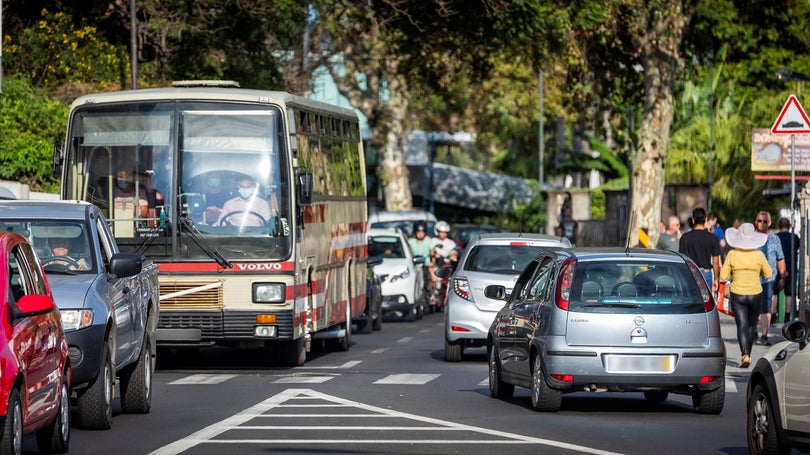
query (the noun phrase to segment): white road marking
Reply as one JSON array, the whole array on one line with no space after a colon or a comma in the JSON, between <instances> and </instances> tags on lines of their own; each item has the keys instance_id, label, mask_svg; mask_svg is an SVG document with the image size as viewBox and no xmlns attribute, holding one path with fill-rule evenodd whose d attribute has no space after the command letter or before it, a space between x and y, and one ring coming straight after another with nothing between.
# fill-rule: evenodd
<instances>
[{"instance_id":1,"label":"white road marking","mask_svg":"<svg viewBox=\"0 0 810 455\"><path fill-rule=\"evenodd\" d=\"M202 444L248 444L281 445L304 445L308 446L328 444L344 446L348 444L403 444L448 445L491 444L495 445L512 444L530 444L550 446L585 453L600 455L619 455L615 453L590 447L456 423L441 419L437 419L400 412L328 395L309 389L287 389L245 410L152 452L150 455L175 455ZM295 419L301 418L301 414L266 414L287 401L300 399L315 399L362 409L370 413L361 415L376 418L386 417L413 420L431 426L409 427L405 428L384 426L298 426L270 426L242 425L259 417L269 417ZM286 439L282 438L266 439L225 439L220 436L229 431L242 429L255 430L294 429L309 430L313 429L328 430L367 430L383 432L392 430L403 431L428 430L438 432L453 432L462 431L490 437L487 439L462 438L441 440L404 438L400 439ZM341 416L348 418L358 417L353 414L334 415L326 414L310 415L321 418Z\"/></svg>"},{"instance_id":2,"label":"white road marking","mask_svg":"<svg viewBox=\"0 0 810 455\"><path fill-rule=\"evenodd\" d=\"M173 385L217 384L222 383L238 375L230 374L194 374L171 382L168 384Z\"/></svg>"},{"instance_id":3,"label":"white road marking","mask_svg":"<svg viewBox=\"0 0 810 455\"><path fill-rule=\"evenodd\" d=\"M345 364L334 366L336 365L326 366L304 366L296 367L297 370L304 369L348 369L353 367L363 362L361 360L355 360L351 361L343 363Z\"/></svg>"},{"instance_id":4,"label":"white road marking","mask_svg":"<svg viewBox=\"0 0 810 455\"><path fill-rule=\"evenodd\" d=\"M286 376L273 381L274 383L287 384L314 384L323 383L329 380L334 378L335 376Z\"/></svg>"},{"instance_id":5,"label":"white road marking","mask_svg":"<svg viewBox=\"0 0 810 455\"><path fill-rule=\"evenodd\" d=\"M405 343L409 342L413 340L413 337L405 337L398 340L397 339L397 343Z\"/></svg>"},{"instance_id":6,"label":"white road marking","mask_svg":"<svg viewBox=\"0 0 810 455\"><path fill-rule=\"evenodd\" d=\"M423 329L418 332L419 333L428 333L432 332L432 329Z\"/></svg>"},{"instance_id":7,"label":"white road marking","mask_svg":"<svg viewBox=\"0 0 810 455\"><path fill-rule=\"evenodd\" d=\"M489 380L487 376L486 378L477 384L477 386L483 387L484 386L489 386Z\"/></svg>"},{"instance_id":8,"label":"white road marking","mask_svg":"<svg viewBox=\"0 0 810 455\"><path fill-rule=\"evenodd\" d=\"M409 385L422 385L427 383L440 376L439 374L393 374L376 381L372 384L386 384Z\"/></svg>"},{"instance_id":9,"label":"white road marking","mask_svg":"<svg viewBox=\"0 0 810 455\"><path fill-rule=\"evenodd\" d=\"M387 347L383 347L385 348L380 348L370 351L370 353L375 354L379 354L385 352L390 348Z\"/></svg>"}]
</instances>

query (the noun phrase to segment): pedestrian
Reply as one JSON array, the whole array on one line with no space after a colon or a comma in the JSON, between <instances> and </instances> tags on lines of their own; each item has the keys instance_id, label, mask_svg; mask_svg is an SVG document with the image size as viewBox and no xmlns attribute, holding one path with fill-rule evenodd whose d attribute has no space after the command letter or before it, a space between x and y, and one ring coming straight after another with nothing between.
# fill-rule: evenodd
<instances>
[{"instance_id":1,"label":"pedestrian","mask_svg":"<svg viewBox=\"0 0 810 455\"><path fill-rule=\"evenodd\" d=\"M761 211L757 214L755 226L758 232L766 234L768 237L766 243L760 249L765 255L772 270L778 271L778 279L775 273L768 279L763 278L763 297L760 318L760 328L761 332L760 343L768 347L772 344L768 338L769 327L771 322L771 315L775 309L776 303L773 298L776 291L777 295L784 288L787 270L785 266L784 254L778 237L774 234L770 232L771 220L769 212L765 211Z\"/></svg>"},{"instance_id":2,"label":"pedestrian","mask_svg":"<svg viewBox=\"0 0 810 455\"><path fill-rule=\"evenodd\" d=\"M679 244L679 252L685 255L694 261L701 271L709 288L715 293L718 291L719 283L717 279L719 277L721 264L720 258L722 252L719 240L706 226L707 213L702 207L698 207L693 210L691 218L692 229L682 235Z\"/></svg>"},{"instance_id":3,"label":"pedestrian","mask_svg":"<svg viewBox=\"0 0 810 455\"><path fill-rule=\"evenodd\" d=\"M740 368L747 368L751 362L750 356L753 344L757 336L757 328L756 323L761 309L763 292L763 285L760 279L772 277L773 272L764 254L759 248L766 244L768 238L766 234L757 231L751 223L743 223L738 230L732 227L727 229L725 235L727 243L732 249L727 253L725 261L722 265L720 273L720 281L730 281L730 301L734 316L737 330L737 337L741 352Z\"/></svg>"},{"instance_id":4,"label":"pedestrian","mask_svg":"<svg viewBox=\"0 0 810 455\"><path fill-rule=\"evenodd\" d=\"M794 284L799 277L798 256L800 249L800 239L796 234L791 232L791 223L789 219L785 217L780 217L777 224L779 230L776 234L780 241L785 259L786 276L783 290L785 297L785 304L784 302L785 313L783 322L787 322L797 315L793 315L793 302Z\"/></svg>"},{"instance_id":5,"label":"pedestrian","mask_svg":"<svg viewBox=\"0 0 810 455\"><path fill-rule=\"evenodd\" d=\"M708 212L706 219L706 228L711 232L718 238L720 243L721 249L726 249L726 243L723 229L721 226L717 216L715 212Z\"/></svg>"},{"instance_id":6,"label":"pedestrian","mask_svg":"<svg viewBox=\"0 0 810 455\"><path fill-rule=\"evenodd\" d=\"M677 252L679 248L679 243L681 235L680 229L681 225L680 220L675 216L669 216L667 223L666 230L660 234L656 247L656 248L669 250Z\"/></svg>"}]
</instances>

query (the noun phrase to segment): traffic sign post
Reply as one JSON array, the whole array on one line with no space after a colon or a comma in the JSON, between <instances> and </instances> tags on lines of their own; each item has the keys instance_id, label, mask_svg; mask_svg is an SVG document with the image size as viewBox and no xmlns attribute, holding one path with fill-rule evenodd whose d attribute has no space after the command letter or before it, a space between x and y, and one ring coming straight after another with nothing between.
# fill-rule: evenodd
<instances>
[{"instance_id":1,"label":"traffic sign post","mask_svg":"<svg viewBox=\"0 0 810 455\"><path fill-rule=\"evenodd\" d=\"M790 205L791 215L791 224L793 230L796 227L795 216L795 184L796 180L795 171L795 134L810 134L810 119L796 96L791 94L782 109L771 129L772 134L790 134L791 172L791 201ZM793 299L792 318L801 317L798 313L799 308L798 287L799 277L791 276L791 282ZM795 236L790 235L791 243L790 253L792 256L795 249L794 240ZM795 260L799 259L793 256L791 261L792 269L796 268ZM788 270L791 275L795 270Z\"/></svg>"}]
</instances>

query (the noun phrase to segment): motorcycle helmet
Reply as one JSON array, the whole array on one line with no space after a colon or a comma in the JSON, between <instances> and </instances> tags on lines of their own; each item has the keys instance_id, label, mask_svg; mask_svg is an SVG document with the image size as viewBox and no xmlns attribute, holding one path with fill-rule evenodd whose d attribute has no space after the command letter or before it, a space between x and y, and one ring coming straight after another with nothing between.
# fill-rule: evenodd
<instances>
[{"instance_id":1,"label":"motorcycle helmet","mask_svg":"<svg viewBox=\"0 0 810 455\"><path fill-rule=\"evenodd\" d=\"M415 222L413 225L413 233L416 234L416 232L421 231L426 232L426 227L424 223L422 222Z\"/></svg>"},{"instance_id":2,"label":"motorcycle helmet","mask_svg":"<svg viewBox=\"0 0 810 455\"><path fill-rule=\"evenodd\" d=\"M435 230L438 232L444 232L449 233L450 231L450 227L448 223L444 221L440 221L435 225Z\"/></svg>"}]
</instances>

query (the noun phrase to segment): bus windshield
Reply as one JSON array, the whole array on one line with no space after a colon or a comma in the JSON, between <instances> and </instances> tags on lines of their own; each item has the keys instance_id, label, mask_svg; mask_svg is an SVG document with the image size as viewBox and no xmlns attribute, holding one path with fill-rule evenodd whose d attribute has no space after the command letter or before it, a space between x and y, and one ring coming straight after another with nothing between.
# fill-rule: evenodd
<instances>
[{"instance_id":1,"label":"bus windshield","mask_svg":"<svg viewBox=\"0 0 810 455\"><path fill-rule=\"evenodd\" d=\"M280 260L290 256L289 166L280 110L275 106L216 102L166 102L112 103L95 106L90 104L77 108L71 119L67 169L64 185L65 197L90 201L102 209L122 250L137 251L159 260L209 260L220 256L227 260L260 259Z\"/></svg>"}]
</instances>

